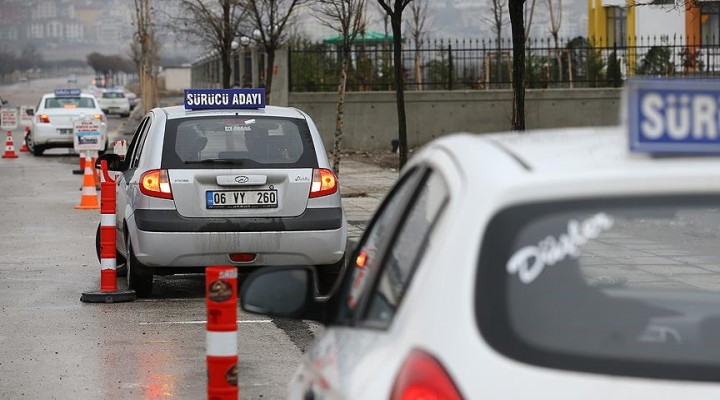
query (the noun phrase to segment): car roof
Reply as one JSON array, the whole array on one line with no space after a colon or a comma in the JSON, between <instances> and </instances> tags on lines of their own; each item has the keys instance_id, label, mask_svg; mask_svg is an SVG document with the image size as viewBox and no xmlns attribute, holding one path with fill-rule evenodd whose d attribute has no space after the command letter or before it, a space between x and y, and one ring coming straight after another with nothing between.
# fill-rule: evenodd
<instances>
[{"instance_id":1,"label":"car roof","mask_svg":"<svg viewBox=\"0 0 720 400\"><path fill-rule=\"evenodd\" d=\"M498 152L513 160L518 169L537 175L568 175L629 172L640 170L651 169L695 168L699 171L712 169L712 175L717 175L717 168L720 168L720 156L661 156L630 152L626 129L620 126L615 127L569 128L482 135L468 134L455 135L439 142L441 146L451 149L461 160L469 165L478 158L478 147L490 145Z\"/></svg>"},{"instance_id":2,"label":"car roof","mask_svg":"<svg viewBox=\"0 0 720 400\"><path fill-rule=\"evenodd\" d=\"M187 110L182 106L163 107L161 109L167 116L168 119L174 119L190 117L207 116L243 115L251 115L305 119L305 115L297 109L290 107L266 106L265 108L253 109L236 109L228 110L217 109L209 110Z\"/></svg>"},{"instance_id":3,"label":"car roof","mask_svg":"<svg viewBox=\"0 0 720 400\"><path fill-rule=\"evenodd\" d=\"M96 98L93 95L85 92L81 92L79 95L80 98L81 97ZM42 96L44 97L42 98L58 97L54 94L56 93L48 93ZM62 97L78 97L74 95L72 96L59 96Z\"/></svg>"}]
</instances>

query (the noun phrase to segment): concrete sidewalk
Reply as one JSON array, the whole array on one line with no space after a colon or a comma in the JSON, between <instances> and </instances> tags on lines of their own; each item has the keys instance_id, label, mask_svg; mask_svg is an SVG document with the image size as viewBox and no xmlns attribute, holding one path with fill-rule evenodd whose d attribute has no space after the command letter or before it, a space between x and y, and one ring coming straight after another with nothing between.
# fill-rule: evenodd
<instances>
[{"instance_id":1,"label":"concrete sidewalk","mask_svg":"<svg viewBox=\"0 0 720 400\"><path fill-rule=\"evenodd\" d=\"M355 241L361 237L369 220L392 185L398 178L397 170L389 169L347 158L341 159L339 180L343 206L348 222L348 239Z\"/></svg>"}]
</instances>

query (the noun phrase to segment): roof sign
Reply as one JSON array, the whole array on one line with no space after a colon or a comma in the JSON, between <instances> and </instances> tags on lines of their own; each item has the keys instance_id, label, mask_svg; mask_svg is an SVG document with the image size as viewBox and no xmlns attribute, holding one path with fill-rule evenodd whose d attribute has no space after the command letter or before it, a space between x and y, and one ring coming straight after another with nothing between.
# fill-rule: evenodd
<instances>
[{"instance_id":1,"label":"roof sign","mask_svg":"<svg viewBox=\"0 0 720 400\"><path fill-rule=\"evenodd\" d=\"M664 154L675 153L699 153L703 154L720 153L720 80L698 79L677 79L673 80L657 79L632 79L627 81L626 92L626 108L630 150L635 152Z\"/></svg>"},{"instance_id":2,"label":"roof sign","mask_svg":"<svg viewBox=\"0 0 720 400\"><path fill-rule=\"evenodd\" d=\"M76 88L71 88L73 89L56 89L54 92L55 97L73 97L80 96L81 94L81 90Z\"/></svg>"},{"instance_id":3,"label":"roof sign","mask_svg":"<svg viewBox=\"0 0 720 400\"><path fill-rule=\"evenodd\" d=\"M256 109L265 107L265 89L186 89L184 92L184 105L185 109L192 110L224 109Z\"/></svg>"}]
</instances>

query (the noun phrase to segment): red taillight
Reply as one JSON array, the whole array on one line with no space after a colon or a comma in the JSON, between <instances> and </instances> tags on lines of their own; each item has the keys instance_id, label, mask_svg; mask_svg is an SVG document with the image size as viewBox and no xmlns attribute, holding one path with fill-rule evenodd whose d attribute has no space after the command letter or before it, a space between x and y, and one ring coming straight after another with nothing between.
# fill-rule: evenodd
<instances>
[{"instance_id":1,"label":"red taillight","mask_svg":"<svg viewBox=\"0 0 720 400\"><path fill-rule=\"evenodd\" d=\"M418 350L413 350L405 361L396 379L392 392L391 400L419 400L423 399L442 400L461 400L462 398L455 385L445 370L435 358L425 352Z\"/></svg>"},{"instance_id":2,"label":"red taillight","mask_svg":"<svg viewBox=\"0 0 720 400\"><path fill-rule=\"evenodd\" d=\"M334 173L328 169L313 169L313 175L309 197L312 198L324 196L336 193L337 191L337 179Z\"/></svg>"},{"instance_id":3,"label":"red taillight","mask_svg":"<svg viewBox=\"0 0 720 400\"><path fill-rule=\"evenodd\" d=\"M142 174L140 181L140 191L144 194L148 196L169 199L173 199L172 191L171 188L166 170L150 170Z\"/></svg>"},{"instance_id":4,"label":"red taillight","mask_svg":"<svg viewBox=\"0 0 720 400\"><path fill-rule=\"evenodd\" d=\"M38 117L38 122L43 123L50 123L49 116L45 114L40 114Z\"/></svg>"},{"instance_id":5,"label":"red taillight","mask_svg":"<svg viewBox=\"0 0 720 400\"><path fill-rule=\"evenodd\" d=\"M366 267L367 263L367 253L363 250L362 249L356 258L355 265L360 268L362 268Z\"/></svg>"},{"instance_id":6,"label":"red taillight","mask_svg":"<svg viewBox=\"0 0 720 400\"><path fill-rule=\"evenodd\" d=\"M256 253L231 253L229 256L232 262L250 262L254 261L256 257Z\"/></svg>"}]
</instances>

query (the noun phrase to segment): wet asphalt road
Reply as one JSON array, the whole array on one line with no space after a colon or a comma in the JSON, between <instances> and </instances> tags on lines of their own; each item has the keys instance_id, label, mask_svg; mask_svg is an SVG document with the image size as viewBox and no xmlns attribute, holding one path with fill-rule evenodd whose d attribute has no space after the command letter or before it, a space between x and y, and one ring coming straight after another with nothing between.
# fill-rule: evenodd
<instances>
[{"instance_id":1,"label":"wet asphalt road","mask_svg":"<svg viewBox=\"0 0 720 400\"><path fill-rule=\"evenodd\" d=\"M71 173L79 165L77 156L62 149L52 149L40 158L21 152L18 159L0 159L0 313L0 399L161 399L165 398L198 399L206 397L204 276L182 275L158 278L153 298L118 304L84 304L79 301L82 292L99 288L100 269L94 250L95 229L99 221L99 210L74 210L79 201L82 177ZM240 312L238 316L239 386L242 399L274 399L284 397L286 384L318 327L301 322L277 321ZM35 105L41 94L64 84L64 78L0 87L0 95L16 104ZM13 132L17 151L21 147L22 129ZM110 130L116 129L123 121L113 116L109 121ZM121 277L119 287L127 284Z\"/></svg>"}]
</instances>

